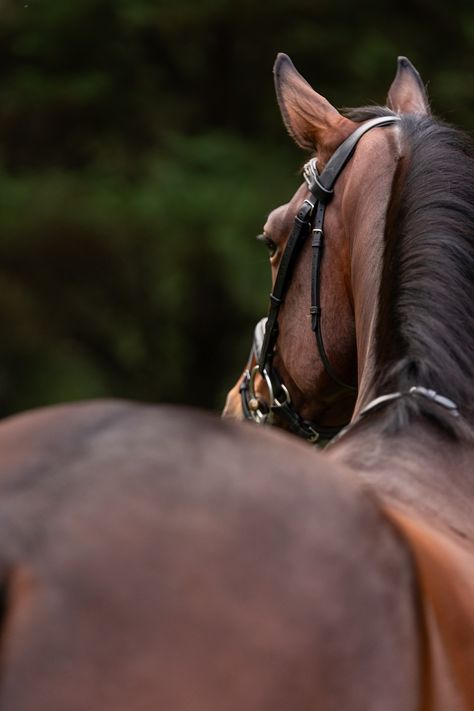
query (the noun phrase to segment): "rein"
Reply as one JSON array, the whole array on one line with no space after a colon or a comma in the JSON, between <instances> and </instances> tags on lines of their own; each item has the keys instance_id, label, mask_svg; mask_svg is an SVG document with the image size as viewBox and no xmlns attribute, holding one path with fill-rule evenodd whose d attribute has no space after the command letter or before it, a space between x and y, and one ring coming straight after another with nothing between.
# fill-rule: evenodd
<instances>
[{"instance_id":1,"label":"rein","mask_svg":"<svg viewBox=\"0 0 474 711\"><path fill-rule=\"evenodd\" d=\"M322 173L318 172L316 158L311 159L304 167L304 178L308 186L312 199L305 199L294 218L293 228L285 248L271 294L268 316L257 324L249 364L254 355L258 363L252 369L246 368L240 390L244 417L259 424L271 423L273 414L277 413L289 426L293 432L313 443L329 440L342 430L344 426L327 427L316 424L301 417L292 404L288 390L281 380L272 364L279 330L278 314L290 281L292 271L305 240L311 234L312 257L311 296L311 328L315 333L317 346L321 360L327 373L339 386L352 390L357 388L345 383L338 377L331 366L325 349L321 330L320 275L324 236L323 227L326 208L333 196L333 188L340 174L352 156L360 139L373 128L392 125L400 119L396 116L387 116L372 119L359 126L339 147L329 160ZM268 403L258 397L255 390L255 380L257 373L264 379L269 393Z\"/></svg>"},{"instance_id":2,"label":"rein","mask_svg":"<svg viewBox=\"0 0 474 711\"><path fill-rule=\"evenodd\" d=\"M435 390L429 389L422 386L411 386L407 392L395 392L380 396L370 402L360 411L359 416L360 419L372 413L377 411L392 401L409 396L421 396L447 409L454 417L459 417L459 412L456 404L450 399L443 395L438 394Z\"/></svg>"},{"instance_id":3,"label":"rein","mask_svg":"<svg viewBox=\"0 0 474 711\"><path fill-rule=\"evenodd\" d=\"M369 402L359 413L357 419L350 423L345 427L340 430L336 437L331 441L331 445L338 441L355 427L360 422L368 416L387 406L393 402L406 397L422 397L446 409L454 417L460 417L459 409L455 402L449 398L436 392L435 390L419 386L412 386L406 391L399 391L379 396Z\"/></svg>"}]
</instances>

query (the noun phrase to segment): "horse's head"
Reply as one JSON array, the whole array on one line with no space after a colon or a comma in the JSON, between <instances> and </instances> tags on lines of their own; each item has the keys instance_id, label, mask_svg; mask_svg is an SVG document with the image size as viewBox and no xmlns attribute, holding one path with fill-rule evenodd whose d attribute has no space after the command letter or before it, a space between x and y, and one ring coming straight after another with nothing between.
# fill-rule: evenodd
<instances>
[{"instance_id":1,"label":"horse's head","mask_svg":"<svg viewBox=\"0 0 474 711\"><path fill-rule=\"evenodd\" d=\"M297 144L315 155L304 167L304 181L290 201L271 212L264 227L262 240L269 249L273 288L267 322L257 326L254 344L246 371L229 393L224 414L264 422L270 417L309 439L326 438L350 418L356 398L357 360L373 325L364 321L364 313L372 313L361 304L354 305L354 279L368 271L358 269L361 261L379 251L394 172L400 155L396 125L400 111L427 112L427 100L418 73L406 59L400 58L396 77L390 89L386 108L355 110L344 116L310 86L297 71L287 56L279 54L274 69L277 98L285 125ZM375 299L378 284L376 279L362 291L366 300ZM360 323L355 322L354 313L361 314Z\"/></svg>"}]
</instances>

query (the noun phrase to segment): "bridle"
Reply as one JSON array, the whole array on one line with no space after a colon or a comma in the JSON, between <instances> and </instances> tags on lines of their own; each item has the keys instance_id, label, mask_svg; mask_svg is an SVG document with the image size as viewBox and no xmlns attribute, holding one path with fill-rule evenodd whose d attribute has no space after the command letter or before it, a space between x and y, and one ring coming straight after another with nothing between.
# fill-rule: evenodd
<instances>
[{"instance_id":1,"label":"bridle","mask_svg":"<svg viewBox=\"0 0 474 711\"><path fill-rule=\"evenodd\" d=\"M291 278L292 271L305 240L311 235L312 257L311 298L311 327L315 334L318 351L326 372L336 384L348 390L356 390L355 386L345 383L334 371L329 361L324 345L321 329L321 305L320 301L321 263L324 238L323 226L326 208L333 196L333 188L339 176L352 156L360 139L373 128L392 125L400 120L398 116L385 116L372 119L359 126L339 147L329 160L321 175L318 171L316 158L311 159L304 167L304 177L313 198L304 200L295 217L291 233L282 256L270 299L268 316L257 324L248 367L244 374L240 388L242 408L245 418L260 424L272 423L274 414L284 421L294 433L313 443L329 440L342 430L345 425L330 427L323 426L302 418L293 405L289 392L273 366L273 360L278 334L278 314ZM256 394L255 381L257 373L263 378L268 390L268 402ZM257 362L254 368L249 368L254 356Z\"/></svg>"}]
</instances>

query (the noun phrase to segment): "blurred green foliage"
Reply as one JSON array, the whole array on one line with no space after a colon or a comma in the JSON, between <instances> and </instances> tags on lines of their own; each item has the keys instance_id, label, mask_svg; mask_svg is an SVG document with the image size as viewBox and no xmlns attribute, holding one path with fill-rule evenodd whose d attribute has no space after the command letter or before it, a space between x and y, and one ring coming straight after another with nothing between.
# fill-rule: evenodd
<instances>
[{"instance_id":1,"label":"blurred green foliage","mask_svg":"<svg viewBox=\"0 0 474 711\"><path fill-rule=\"evenodd\" d=\"M474 128L474 7L470 1L415 0L382 5L371 0L361 5L345 0L276 0L270 5L224 0L26 0L0 0L0 415L61 400L112 395L155 401L176 401L220 408L227 387L235 380L247 356L253 324L265 310L270 278L265 249L254 240L271 208L287 200L297 186L302 157L285 136L273 94L271 70L276 51L286 51L313 85L338 106L382 102L395 72L396 55L407 54L430 82L429 89L435 111L467 129Z\"/></svg>"}]
</instances>

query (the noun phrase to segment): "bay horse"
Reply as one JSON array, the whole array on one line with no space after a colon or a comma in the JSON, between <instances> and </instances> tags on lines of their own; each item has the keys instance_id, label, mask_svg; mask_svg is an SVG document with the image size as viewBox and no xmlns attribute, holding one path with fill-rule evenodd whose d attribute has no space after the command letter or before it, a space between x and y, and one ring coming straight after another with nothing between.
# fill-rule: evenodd
<instances>
[{"instance_id":1,"label":"bay horse","mask_svg":"<svg viewBox=\"0 0 474 711\"><path fill-rule=\"evenodd\" d=\"M323 235L325 248L320 289L338 293L337 303L327 299L316 332L332 334L339 327L350 334L346 321L352 308L357 350L358 394L350 427L327 448L326 458L353 471L357 478L368 484L388 514L399 526L416 559L424 601L429 608L427 628L431 647L432 679L444 684L430 695L440 708L474 708L474 409L474 153L471 141L456 129L433 119L420 75L406 58L399 58L398 72L389 90L387 106L364 108L340 114L302 78L286 55L279 56L275 68L276 91L286 129L301 147L317 153L304 170L306 180L289 203L271 213L263 232L270 248L274 290L292 238L291 226L304 200L313 205L303 236L303 242L284 292L271 301L270 316L278 308L276 336L260 337L253 359L252 400L259 412L280 411L281 396L271 399L279 383L285 383L286 397L309 420L321 406L313 391L319 374L311 369L317 353L311 327L314 283L314 253ZM334 155L363 124L392 117L391 125L377 126L363 137L334 184L322 232L314 230L318 192ZM248 370L229 393L224 414L253 419L248 403ZM274 386L270 380L273 367L279 372ZM266 338L272 347L261 357ZM450 669L450 682L439 669ZM282 423L292 429L287 417Z\"/></svg>"},{"instance_id":2,"label":"bay horse","mask_svg":"<svg viewBox=\"0 0 474 711\"><path fill-rule=\"evenodd\" d=\"M472 558L467 516L453 532L450 516L424 509L374 483L377 478L395 479L403 462L392 460L386 442L401 456L397 443L410 433L381 434L364 462L356 442L373 433L395 402L368 414L325 453L314 452L308 445L277 429L264 430L185 408L155 407L123 402L96 402L54 407L13 417L0 423L0 600L0 711L147 711L172 708L181 711L284 711L341 711L465 711L472 708ZM343 234L376 242L371 216L381 230L396 191L397 151L403 144L403 129L393 125L375 127L361 139L354 156L341 174L324 222L328 237L340 225L341 266L349 251ZM317 145L320 169L359 126L330 108L301 78L284 55L276 64L277 86L288 126L299 140L326 135ZM359 369L374 364L370 348L361 355L359 314L364 284L355 287L353 269L345 272L345 288L335 293L332 313L348 316L324 343L333 368L350 376L356 339ZM459 393L438 389L454 400L463 417L451 429L435 416L426 419L420 394L420 412L408 410L426 467L438 466L439 442L451 464L463 449L465 404ZM287 296L278 316L278 350L295 345L294 358L310 351L297 329L285 336L284 322L300 301L297 291L289 298L301 265L294 263ZM316 415L328 416L329 393L318 402ZM361 412L372 395L368 381L366 395L356 406ZM373 180L369 193L353 170ZM339 194L352 175L354 194ZM377 270L381 248L372 260L371 279ZM295 382L303 396L306 390L295 369ZM306 184L292 207L308 196ZM278 365L288 391L294 386ZM466 467L472 453L465 439Z\"/></svg>"},{"instance_id":3,"label":"bay horse","mask_svg":"<svg viewBox=\"0 0 474 711\"><path fill-rule=\"evenodd\" d=\"M424 662L425 645L415 565L397 527L374 500L343 468L314 456L312 450L292 436L269 429L265 432L197 411L174 407L155 407L123 402L101 402L58 406L14 417L0 424L0 576L1 583L0 662L0 711L151 711L171 709L178 711L340 711L419 711L423 695L426 674Z\"/></svg>"}]
</instances>

